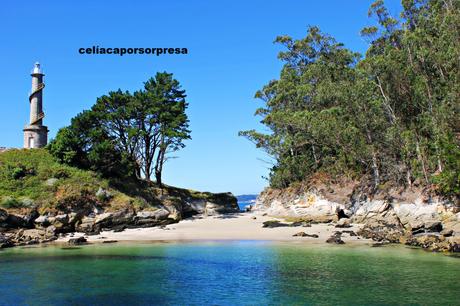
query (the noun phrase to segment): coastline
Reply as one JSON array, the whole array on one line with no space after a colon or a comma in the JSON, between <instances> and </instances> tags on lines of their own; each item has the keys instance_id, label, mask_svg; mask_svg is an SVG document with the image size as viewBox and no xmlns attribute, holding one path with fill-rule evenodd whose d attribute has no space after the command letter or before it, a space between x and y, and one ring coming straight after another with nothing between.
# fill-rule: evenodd
<instances>
[{"instance_id":1,"label":"coastline","mask_svg":"<svg viewBox=\"0 0 460 306\"><path fill-rule=\"evenodd\" d=\"M335 227L333 223L312 224L308 227L300 226L292 226L269 228L264 228L263 223L267 221L272 221L276 220L282 222L282 219L264 215L258 212L251 213L239 213L214 216L198 216L182 220L178 223L171 224L160 227L153 227L126 229L120 232L108 231L103 231L96 235L87 235L81 232L77 232L59 237L54 243L62 243L66 242L71 238L85 237L89 243L107 242L116 241L173 241L177 242L182 241L223 241L227 240L264 241L289 241L307 243L326 244L326 240L332 236L334 232L345 230L341 237L345 243L362 244L374 244L373 240L351 235L347 231L357 232L362 226L354 224L349 228L344 229ZM318 238L297 236L292 236L300 232L312 235L318 235Z\"/></svg>"}]
</instances>

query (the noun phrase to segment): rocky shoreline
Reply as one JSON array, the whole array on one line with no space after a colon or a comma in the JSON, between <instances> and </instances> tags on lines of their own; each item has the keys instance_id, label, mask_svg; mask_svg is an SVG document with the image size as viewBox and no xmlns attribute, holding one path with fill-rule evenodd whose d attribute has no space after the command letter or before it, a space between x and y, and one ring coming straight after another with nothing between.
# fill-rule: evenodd
<instances>
[{"instance_id":1,"label":"rocky shoreline","mask_svg":"<svg viewBox=\"0 0 460 306\"><path fill-rule=\"evenodd\" d=\"M285 190L267 189L259 195L254 209L272 216L282 217L293 220L302 220L307 222L344 224L348 223L361 224L360 229L356 234L364 238L373 239L377 244L398 243L420 247L431 251L450 252L460 252L460 208L454 202L428 196L419 190L408 192L398 192L399 197L395 197L388 194L372 197L365 193L347 188L332 188L291 189Z\"/></svg>"},{"instance_id":2,"label":"rocky shoreline","mask_svg":"<svg viewBox=\"0 0 460 306\"><path fill-rule=\"evenodd\" d=\"M63 208L59 210L40 214L36 208L25 213L9 212L0 208L0 248L38 244L51 242L68 233L80 232L86 235L96 235L105 230L122 231L128 228L140 228L162 226L178 222L188 216L199 214L209 216L235 212L239 211L236 198L231 193L223 193L219 194L206 194L206 198L189 196L182 198L164 197L162 203L142 210L137 210L133 207L112 211L106 210L95 202L89 202L79 206ZM99 193L107 192L101 189Z\"/></svg>"}]
</instances>

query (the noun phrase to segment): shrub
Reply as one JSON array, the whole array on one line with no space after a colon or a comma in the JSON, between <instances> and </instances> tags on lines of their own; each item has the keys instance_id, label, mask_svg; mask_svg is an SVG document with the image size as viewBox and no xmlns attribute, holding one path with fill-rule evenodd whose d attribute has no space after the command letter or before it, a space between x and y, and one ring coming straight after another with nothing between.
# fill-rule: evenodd
<instances>
[{"instance_id":1,"label":"shrub","mask_svg":"<svg viewBox=\"0 0 460 306\"><path fill-rule=\"evenodd\" d=\"M1 206L5 208L19 208L21 207L21 203L19 201L12 197L4 197L0 203L0 207Z\"/></svg>"}]
</instances>

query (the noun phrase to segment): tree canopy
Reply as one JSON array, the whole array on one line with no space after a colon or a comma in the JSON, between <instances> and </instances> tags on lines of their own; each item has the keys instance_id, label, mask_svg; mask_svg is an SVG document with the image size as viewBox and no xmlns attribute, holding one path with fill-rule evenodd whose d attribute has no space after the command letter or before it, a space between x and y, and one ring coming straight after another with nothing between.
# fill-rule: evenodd
<instances>
[{"instance_id":1,"label":"tree canopy","mask_svg":"<svg viewBox=\"0 0 460 306\"><path fill-rule=\"evenodd\" d=\"M286 50L279 53L279 59L284 62L279 79L271 81L255 94L266 104L255 112L271 132L267 134L253 130L240 132L273 157L275 161L270 174L270 184L274 187L286 187L295 182L301 181L318 172L368 179L375 189L386 181L409 187L416 182L425 185L434 184L441 193L448 195L460 195L460 123L459 119L460 99L459 67L460 61L460 2L449 0L402 0L403 10L399 19L390 15L382 0L373 2L369 10L369 16L376 19L377 25L363 29L361 34L369 41L370 46L364 57L355 53L316 27L309 27L305 38L296 40L288 36L279 36L275 42L283 45Z\"/></svg>"},{"instance_id":2,"label":"tree canopy","mask_svg":"<svg viewBox=\"0 0 460 306\"><path fill-rule=\"evenodd\" d=\"M55 138L49 145L50 152L62 162L79 167L96 171L106 176L131 176L142 177L149 180L154 172L156 181L161 186L163 167L171 153L185 147L184 140L190 139L189 121L185 111L188 105L185 100L186 95L179 83L170 73L162 72L144 83L144 88L131 94L120 90L111 92L97 99L95 105L89 110L84 111L71 120L71 125L60 130Z\"/></svg>"}]
</instances>

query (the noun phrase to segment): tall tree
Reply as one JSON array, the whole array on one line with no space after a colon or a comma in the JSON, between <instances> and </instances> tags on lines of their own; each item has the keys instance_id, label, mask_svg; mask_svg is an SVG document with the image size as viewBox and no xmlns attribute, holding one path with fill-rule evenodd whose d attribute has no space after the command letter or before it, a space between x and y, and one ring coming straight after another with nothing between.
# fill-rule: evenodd
<instances>
[{"instance_id":1,"label":"tall tree","mask_svg":"<svg viewBox=\"0 0 460 306\"><path fill-rule=\"evenodd\" d=\"M188 105L185 100L185 91L181 89L178 81L173 78L172 74L164 72L157 74L146 82L143 89L132 94L118 90L98 98L91 110L85 111L73 118L70 126L60 130L56 138L51 143L49 147L51 152L61 161L84 168L96 170L108 176L128 173L133 176L142 177L141 172L148 181L154 171L158 185L162 185L162 177L163 167L170 154L185 146L184 140L190 139L189 121L185 111Z\"/></svg>"}]
</instances>

